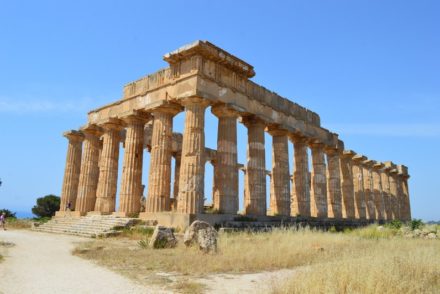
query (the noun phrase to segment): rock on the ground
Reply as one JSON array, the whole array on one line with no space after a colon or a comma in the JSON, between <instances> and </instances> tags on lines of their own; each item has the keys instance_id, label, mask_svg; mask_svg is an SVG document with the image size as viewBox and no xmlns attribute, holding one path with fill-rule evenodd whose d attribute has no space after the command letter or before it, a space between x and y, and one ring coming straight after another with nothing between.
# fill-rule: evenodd
<instances>
[{"instance_id":1,"label":"rock on the ground","mask_svg":"<svg viewBox=\"0 0 440 294\"><path fill-rule=\"evenodd\" d=\"M169 228L157 225L149 242L149 246L156 249L161 248L174 248L177 244L177 240L175 237L171 228Z\"/></svg>"},{"instance_id":2,"label":"rock on the ground","mask_svg":"<svg viewBox=\"0 0 440 294\"><path fill-rule=\"evenodd\" d=\"M437 237L435 233L430 233L427 235L427 239L436 239Z\"/></svg>"},{"instance_id":3,"label":"rock on the ground","mask_svg":"<svg viewBox=\"0 0 440 294\"><path fill-rule=\"evenodd\" d=\"M191 246L197 244L199 247L199 249L205 252L215 252L217 249L217 233L215 229L209 223L197 220L196 219L187 229L184 236L184 244L187 246Z\"/></svg>"}]
</instances>

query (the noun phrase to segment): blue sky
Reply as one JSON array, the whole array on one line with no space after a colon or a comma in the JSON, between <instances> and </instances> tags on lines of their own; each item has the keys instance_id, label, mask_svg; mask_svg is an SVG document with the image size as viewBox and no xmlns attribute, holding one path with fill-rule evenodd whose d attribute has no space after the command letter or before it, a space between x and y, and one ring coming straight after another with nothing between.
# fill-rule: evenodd
<instances>
[{"instance_id":1,"label":"blue sky","mask_svg":"<svg viewBox=\"0 0 440 294\"><path fill-rule=\"evenodd\" d=\"M196 39L208 40L252 64L257 72L254 81L320 114L323 126L339 134L347 147L376 160L389 160L409 166L411 199L413 216L427 220L440 220L439 166L440 124L440 1L407 1L397 0L341 1L103 1L10 1L0 0L0 174L3 184L0 188L0 207L18 211L29 211L37 197L52 193L59 195L61 190L67 143L61 134L65 130L77 128L86 123L86 111L121 98L123 84L167 66L161 58L164 54ZM207 110L207 147L216 148L216 120ZM246 129L239 125L239 161L245 162ZM206 192L208 199L211 190L212 168L207 165ZM175 117L175 131L183 130L183 115ZM266 136L267 166L270 170L270 136ZM147 163L144 170L146 183L148 170ZM146 153L145 162L150 158Z\"/></svg>"}]
</instances>

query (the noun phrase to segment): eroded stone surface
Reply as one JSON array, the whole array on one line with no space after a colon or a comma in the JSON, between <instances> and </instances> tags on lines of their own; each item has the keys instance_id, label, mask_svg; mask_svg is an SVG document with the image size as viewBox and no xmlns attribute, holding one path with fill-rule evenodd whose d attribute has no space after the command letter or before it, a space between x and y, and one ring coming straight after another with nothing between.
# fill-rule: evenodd
<instances>
[{"instance_id":1,"label":"eroded stone surface","mask_svg":"<svg viewBox=\"0 0 440 294\"><path fill-rule=\"evenodd\" d=\"M217 237L218 235L216 230L209 223L201 221L195 221L186 229L184 237L184 244L187 246L192 246L197 244L199 247L199 249L205 252L215 252L217 249Z\"/></svg>"}]
</instances>

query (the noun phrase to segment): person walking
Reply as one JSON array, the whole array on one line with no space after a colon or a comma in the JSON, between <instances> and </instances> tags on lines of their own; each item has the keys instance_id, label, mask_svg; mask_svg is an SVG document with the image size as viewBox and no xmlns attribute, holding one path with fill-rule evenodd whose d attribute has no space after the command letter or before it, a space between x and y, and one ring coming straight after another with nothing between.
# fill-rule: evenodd
<instances>
[{"instance_id":1,"label":"person walking","mask_svg":"<svg viewBox=\"0 0 440 294\"><path fill-rule=\"evenodd\" d=\"M68 213L69 217L71 216L71 212L72 202L69 200L66 206L66 212L65 217Z\"/></svg>"},{"instance_id":2,"label":"person walking","mask_svg":"<svg viewBox=\"0 0 440 294\"><path fill-rule=\"evenodd\" d=\"M4 229L2 230L6 230L6 215L4 211L0 216L0 226Z\"/></svg>"}]
</instances>

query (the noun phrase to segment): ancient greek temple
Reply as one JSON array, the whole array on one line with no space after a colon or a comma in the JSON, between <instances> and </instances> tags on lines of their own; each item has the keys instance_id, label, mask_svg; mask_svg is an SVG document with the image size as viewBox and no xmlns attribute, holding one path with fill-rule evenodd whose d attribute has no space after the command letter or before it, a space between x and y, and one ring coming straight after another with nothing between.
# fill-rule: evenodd
<instances>
[{"instance_id":1,"label":"ancient greek temple","mask_svg":"<svg viewBox=\"0 0 440 294\"><path fill-rule=\"evenodd\" d=\"M154 220L160 224L172 226L184 226L194 219L202 219L214 223L236 218L239 214L257 219L271 218L335 219L367 222L411 219L408 185L408 171L407 166L373 160L344 148L344 144L336 134L322 127L319 115L251 81L255 73L251 65L206 41L197 41L163 56L169 67L130 83L124 87L122 99L89 112L87 123L78 130L73 130L63 133L68 140L68 146L60 209L56 216L64 216L69 202L74 216L114 214L122 217L137 216L145 220ZM217 150L205 148L205 115L208 108L218 119ZM213 195L213 209L206 214L204 200L205 164L208 160L214 166ZM267 172L265 158L265 131L272 137L272 169ZM183 111L185 116L183 134L173 133L173 117ZM237 146L237 122L247 127L247 146ZM150 165L145 206L140 203L143 192L142 174L145 164ZM244 207L239 213L239 172L244 172ZM247 148L247 161L241 165L237 160L237 148ZM122 175L118 180L120 144L124 144ZM143 155L145 148L150 152L150 162L144 162ZM288 147L293 143L294 154L289 158ZM266 187L266 177L270 174L270 187ZM268 188L270 192L270 202L266 203ZM293 176L288 172L292 163ZM119 195L116 195L119 181Z\"/></svg>"}]
</instances>

